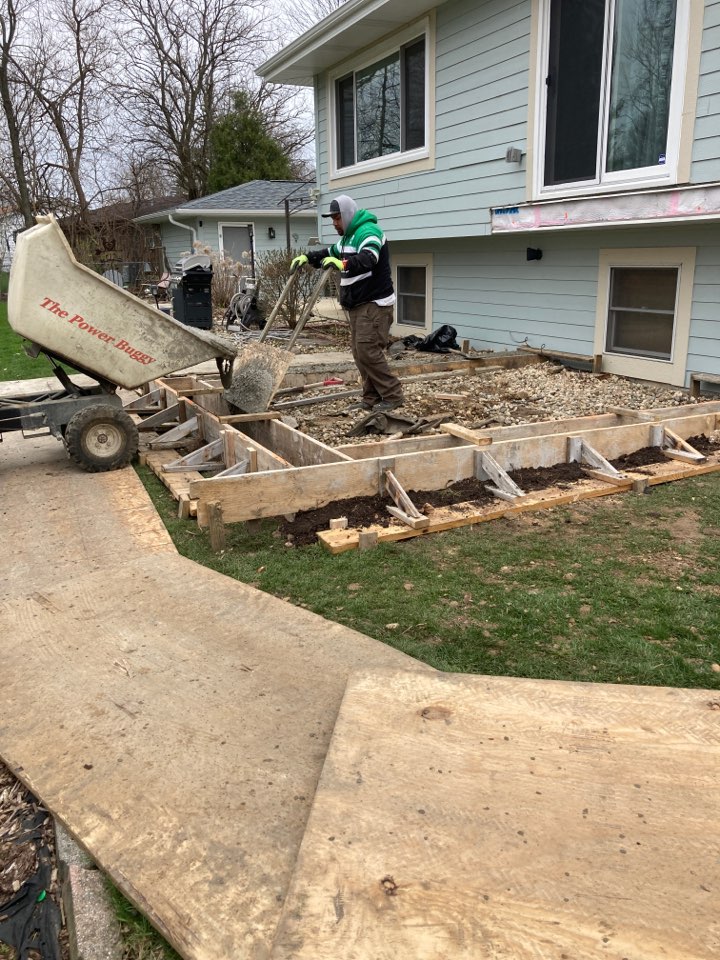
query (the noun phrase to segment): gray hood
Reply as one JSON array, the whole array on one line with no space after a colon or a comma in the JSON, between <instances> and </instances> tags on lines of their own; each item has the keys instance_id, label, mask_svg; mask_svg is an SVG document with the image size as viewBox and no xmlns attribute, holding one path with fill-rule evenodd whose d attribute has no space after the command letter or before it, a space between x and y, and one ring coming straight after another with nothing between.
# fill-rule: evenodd
<instances>
[{"instance_id":1,"label":"gray hood","mask_svg":"<svg viewBox=\"0 0 720 960\"><path fill-rule=\"evenodd\" d=\"M357 203L349 196L345 195L339 195L336 199L341 214L343 230L347 231L358 209Z\"/></svg>"}]
</instances>

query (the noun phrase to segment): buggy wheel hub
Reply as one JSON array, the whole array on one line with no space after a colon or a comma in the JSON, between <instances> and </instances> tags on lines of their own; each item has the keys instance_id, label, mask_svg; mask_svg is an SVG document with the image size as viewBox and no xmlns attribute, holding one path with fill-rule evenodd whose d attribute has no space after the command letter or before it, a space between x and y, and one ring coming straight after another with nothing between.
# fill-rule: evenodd
<instances>
[{"instance_id":1,"label":"buggy wheel hub","mask_svg":"<svg viewBox=\"0 0 720 960\"><path fill-rule=\"evenodd\" d=\"M100 457L112 457L121 450L124 440L124 436L121 430L111 424L98 424L87 431L84 441L88 452Z\"/></svg>"}]
</instances>

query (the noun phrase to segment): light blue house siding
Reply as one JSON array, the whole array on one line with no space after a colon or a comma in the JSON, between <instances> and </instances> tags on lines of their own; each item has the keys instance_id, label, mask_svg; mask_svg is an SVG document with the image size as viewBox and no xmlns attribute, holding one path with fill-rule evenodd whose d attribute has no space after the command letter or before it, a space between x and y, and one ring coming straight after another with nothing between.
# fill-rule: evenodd
<instances>
[{"instance_id":1,"label":"light blue house siding","mask_svg":"<svg viewBox=\"0 0 720 960\"><path fill-rule=\"evenodd\" d=\"M525 152L527 136L530 32L530 0L508 5L507 0L460 0L440 6L436 12L436 84L435 88L436 152L435 170L387 178L368 184L346 188L362 205L376 211L395 239L405 239L487 235L490 230L489 207L525 197L525 164L508 164L505 159L507 147L516 146ZM323 77L316 83L319 181L325 196L329 177L327 79ZM342 192L342 181L333 192Z\"/></svg>"},{"instance_id":2,"label":"light blue house siding","mask_svg":"<svg viewBox=\"0 0 720 960\"><path fill-rule=\"evenodd\" d=\"M695 130L692 156L691 179L693 183L710 182L720 180L720 150L718 146L720 135L720 3L713 0L706 0L703 25L702 46L699 75Z\"/></svg>"},{"instance_id":3,"label":"light blue house siding","mask_svg":"<svg viewBox=\"0 0 720 960\"><path fill-rule=\"evenodd\" d=\"M526 156L528 136L531 0L510 3L505 0L457 0L436 8L435 81L436 166L432 171L385 177L373 183L347 186L347 190L362 205L377 212L383 223L397 240L487 235L490 231L489 208L527 201ZM708 1L705 8L690 182L696 184L720 181L720 2ZM319 182L325 198L329 184L328 113L328 87L326 74L316 80L316 98ZM521 164L508 164L504 156L511 145L523 152ZM338 180L332 192L343 191L342 180Z\"/></svg>"},{"instance_id":4,"label":"light blue house siding","mask_svg":"<svg viewBox=\"0 0 720 960\"><path fill-rule=\"evenodd\" d=\"M402 259L402 253L432 253L433 299L433 327L448 323L456 328L460 339L470 339L476 347L500 351L515 350L520 344L591 356L594 351L600 249L667 247L695 247L696 255L687 368L720 375L720 321L717 314L720 301L720 224L699 225L564 232L413 243L390 243L391 257ZM526 261L527 245L538 245L544 254L541 261Z\"/></svg>"},{"instance_id":5,"label":"light blue house siding","mask_svg":"<svg viewBox=\"0 0 720 960\"><path fill-rule=\"evenodd\" d=\"M600 249L690 247L696 250L686 383L692 370L720 375L720 225L699 223L597 229L587 228L536 234L490 235L490 208L528 202L526 158L531 111L530 92L531 0L452 0L435 9L435 161L433 170L411 174L381 170L374 182L330 182L328 75L315 78L319 186L322 190L321 205L338 192L349 192L361 205L375 211L390 240L391 257L410 252L432 257L432 328L448 322L477 347L511 351L522 344L585 355L595 354ZM720 0L708 0L705 4L690 179L694 185L720 181ZM519 164L505 161L507 147L518 147L524 156ZM542 248L542 261L526 261L526 247ZM332 232L324 225L324 241L332 240Z\"/></svg>"},{"instance_id":6,"label":"light blue house siding","mask_svg":"<svg viewBox=\"0 0 720 960\"><path fill-rule=\"evenodd\" d=\"M219 232L219 225L223 223L233 227L250 222L254 228L254 247L256 256L270 250L286 249L286 225L283 216L276 217L264 217L256 216L250 221L237 221L228 217L215 219L206 217L185 220L187 224L195 229L198 243L216 252L220 251ZM183 256L192 250L193 236L190 230L182 229L168 222L160 225L161 238L171 268ZM303 217L295 216L291 217L291 244L293 248L307 248L310 239L317 236L317 221L314 213ZM275 239L270 239L268 230L271 226L275 232Z\"/></svg>"}]
</instances>

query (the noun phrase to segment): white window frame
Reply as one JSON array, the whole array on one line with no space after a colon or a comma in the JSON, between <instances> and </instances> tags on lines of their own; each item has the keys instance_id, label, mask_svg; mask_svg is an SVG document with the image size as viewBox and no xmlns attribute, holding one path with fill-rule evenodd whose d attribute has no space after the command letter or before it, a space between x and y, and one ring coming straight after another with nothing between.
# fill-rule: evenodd
<instances>
[{"instance_id":1,"label":"white window frame","mask_svg":"<svg viewBox=\"0 0 720 960\"><path fill-rule=\"evenodd\" d=\"M434 74L434 32L431 28L431 18L427 17L398 33L385 43L372 47L363 58L347 61L328 74L327 91L328 114L327 123L331 178L336 180L395 167L429 159L431 155L431 139L435 134L430 120L434 113L434 100L431 105L431 93L433 86L430 81ZM338 166L337 100L336 94L337 80L374 64L423 36L425 40L425 146L359 162L343 167Z\"/></svg>"},{"instance_id":2,"label":"white window frame","mask_svg":"<svg viewBox=\"0 0 720 960\"><path fill-rule=\"evenodd\" d=\"M433 284L433 254L408 254L399 253L391 256L393 284L396 294L396 300L399 301L397 278L397 267L425 267L425 327L403 324L394 321L390 332L395 336L426 335L430 333L432 328L433 308L432 296ZM397 318L397 301L394 314Z\"/></svg>"},{"instance_id":3,"label":"white window frame","mask_svg":"<svg viewBox=\"0 0 720 960\"><path fill-rule=\"evenodd\" d=\"M548 185L544 184L546 131L547 87L545 81L548 72L551 0L539 0L540 32L540 49L535 86L535 122L534 126L535 160L533 194L536 199L605 193L623 189L670 185L678 182L678 168L682 150L683 135L688 136L683 129L683 117L689 113L683 106L686 95L686 81L692 2L677 0L675 38L673 58L673 72L669 110L666 156L666 164L611 173L604 172L607 147L607 109L609 98L608 56L611 43L607 43L603 54L602 87L598 136L598 151L596 167L599 177L574 183ZM612 38L614 0L606 0L606 36Z\"/></svg>"},{"instance_id":4,"label":"white window frame","mask_svg":"<svg viewBox=\"0 0 720 960\"><path fill-rule=\"evenodd\" d=\"M602 249L599 256L598 289L594 347L594 355L602 355L602 370L609 373L681 386L685 385L694 279L696 247L678 248L633 248ZM606 349L612 268L629 268L633 267L658 268L677 267L679 276L670 360L663 360L610 352Z\"/></svg>"}]
</instances>

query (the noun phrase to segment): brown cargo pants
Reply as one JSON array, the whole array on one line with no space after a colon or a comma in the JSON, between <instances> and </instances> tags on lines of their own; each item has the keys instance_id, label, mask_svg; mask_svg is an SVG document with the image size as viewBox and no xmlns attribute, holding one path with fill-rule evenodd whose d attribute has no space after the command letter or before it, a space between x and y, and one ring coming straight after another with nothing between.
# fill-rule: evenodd
<instances>
[{"instance_id":1,"label":"brown cargo pants","mask_svg":"<svg viewBox=\"0 0 720 960\"><path fill-rule=\"evenodd\" d=\"M352 353L357 367L361 375L363 388L362 399L364 403L371 406L381 400L400 403L403 399L402 386L396 375L392 373L384 352L389 342L389 333L393 320L393 306L382 307L373 302L369 302L348 310L350 324Z\"/></svg>"}]
</instances>

